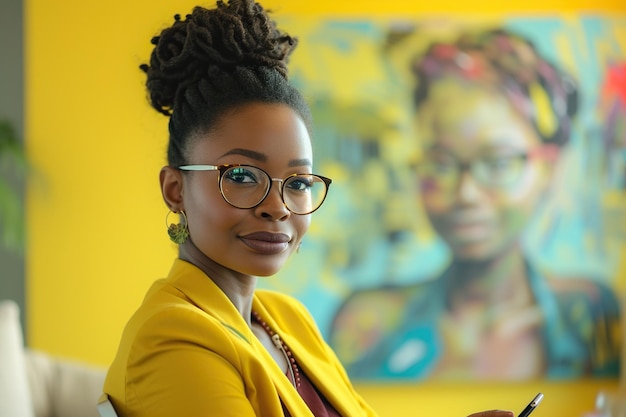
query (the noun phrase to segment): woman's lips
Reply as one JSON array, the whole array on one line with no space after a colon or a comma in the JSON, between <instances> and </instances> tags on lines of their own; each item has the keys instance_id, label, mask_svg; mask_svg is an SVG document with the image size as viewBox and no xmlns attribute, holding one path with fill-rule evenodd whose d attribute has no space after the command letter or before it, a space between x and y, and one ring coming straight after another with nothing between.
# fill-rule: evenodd
<instances>
[{"instance_id":1,"label":"woman's lips","mask_svg":"<svg viewBox=\"0 0 626 417\"><path fill-rule=\"evenodd\" d=\"M469 223L467 224L461 224L453 225L450 230L457 241L475 241L484 238L487 234L488 229L486 224L482 223Z\"/></svg>"},{"instance_id":2,"label":"woman's lips","mask_svg":"<svg viewBox=\"0 0 626 417\"><path fill-rule=\"evenodd\" d=\"M287 235L281 233L261 232L257 232L249 234L240 237L243 243L255 251L262 254L267 254L269 255L282 253L288 248L291 238Z\"/></svg>"},{"instance_id":3,"label":"woman's lips","mask_svg":"<svg viewBox=\"0 0 626 417\"><path fill-rule=\"evenodd\" d=\"M456 221L450 222L447 228L451 236L456 242L475 242L486 238L491 233L491 223L486 220L483 219L479 220Z\"/></svg>"}]
</instances>

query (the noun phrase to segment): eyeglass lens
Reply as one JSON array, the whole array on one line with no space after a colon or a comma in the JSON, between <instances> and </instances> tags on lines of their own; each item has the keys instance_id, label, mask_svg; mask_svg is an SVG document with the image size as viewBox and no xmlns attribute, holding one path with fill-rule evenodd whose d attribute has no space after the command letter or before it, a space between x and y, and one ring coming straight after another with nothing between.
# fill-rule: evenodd
<instances>
[{"instance_id":1,"label":"eyeglass lens","mask_svg":"<svg viewBox=\"0 0 626 417\"><path fill-rule=\"evenodd\" d=\"M454 160L444 160L430 159L418 165L418 172L423 178L438 182L441 186L453 187L458 184L459 178L463 169L468 169L474 179L478 182L486 186L495 187L500 187L508 185L518 180L526 167L527 154L521 154L492 157L485 157L477 159L467 164L462 164Z\"/></svg>"},{"instance_id":2,"label":"eyeglass lens","mask_svg":"<svg viewBox=\"0 0 626 417\"><path fill-rule=\"evenodd\" d=\"M226 169L222 174L220 180L220 189L226 201L237 208L253 208L262 202L268 194L271 187L272 179L266 172L258 168L249 166L236 166ZM280 182L281 192L284 203L289 210L296 214L308 214L320 207L325 198L327 191L327 186L323 179L315 175L309 174L300 174L290 176Z\"/></svg>"}]
</instances>

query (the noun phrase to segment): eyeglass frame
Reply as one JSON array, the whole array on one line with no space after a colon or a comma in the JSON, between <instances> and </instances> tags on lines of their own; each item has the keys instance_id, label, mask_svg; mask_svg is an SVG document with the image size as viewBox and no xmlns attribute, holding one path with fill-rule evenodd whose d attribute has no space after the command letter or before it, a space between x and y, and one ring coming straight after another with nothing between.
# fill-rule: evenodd
<instances>
[{"instance_id":1,"label":"eyeglass frame","mask_svg":"<svg viewBox=\"0 0 626 417\"><path fill-rule=\"evenodd\" d=\"M466 162L455 160L454 164L456 171L456 180L458 181L464 173L470 173L475 181L477 181L483 186L494 189L505 187L516 181L518 177L502 183L489 183L482 180L476 174L477 165L484 161L479 158L478 159ZM549 159L554 159L559 150L558 146L551 144L546 145L542 145L532 149L510 155L507 157L513 157L521 161L526 164L531 160L538 157L541 157ZM419 163L414 164L414 168L416 168L419 176L421 165L428 165L424 162L432 162L429 160Z\"/></svg>"},{"instance_id":2,"label":"eyeglass frame","mask_svg":"<svg viewBox=\"0 0 626 417\"><path fill-rule=\"evenodd\" d=\"M223 199L231 206L240 209L251 209L257 207L264 202L271 190L271 186L273 182L280 182L279 193L284 206L291 213L298 215L307 215L313 213L321 207L327 196L332 179L321 175L310 173L293 173L284 178L274 178L263 169L253 165L245 164L224 164L218 165L200 164L185 165L177 166L176 169L187 172L200 171L218 171L218 188ZM249 207L240 207L235 205L227 199L223 192L222 183L223 174L230 168L245 167L257 169L265 174L269 180L269 186L260 201L254 205ZM310 212L302 213L294 212L285 202L283 189L286 182L291 178L298 176L314 176L321 179L325 185L325 191L324 196L317 207Z\"/></svg>"}]
</instances>

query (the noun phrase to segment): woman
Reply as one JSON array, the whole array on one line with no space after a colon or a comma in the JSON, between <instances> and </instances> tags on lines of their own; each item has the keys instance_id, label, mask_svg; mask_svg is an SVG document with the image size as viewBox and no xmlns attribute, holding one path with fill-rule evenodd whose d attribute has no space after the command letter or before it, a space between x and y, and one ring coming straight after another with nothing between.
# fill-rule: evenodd
<instances>
[{"instance_id":1,"label":"woman","mask_svg":"<svg viewBox=\"0 0 626 417\"><path fill-rule=\"evenodd\" d=\"M578 98L575 82L543 58L527 40L501 29L460 36L455 43L435 43L411 66L418 82L414 92L416 123L424 157L415 165L423 206L431 224L450 249L451 263L438 279L402 287L388 287L356 292L345 301L335 318L330 341L352 377L367 378L530 379L540 377L618 376L619 370L619 308L614 293L598 281L578 276L562 276L541 270L526 253L521 236L541 201L552 192L557 161L570 137L570 124L576 112Z\"/></svg>"},{"instance_id":2,"label":"woman","mask_svg":"<svg viewBox=\"0 0 626 417\"><path fill-rule=\"evenodd\" d=\"M255 290L257 277L274 275L298 247L309 225L311 214L322 205L332 180L312 173L312 152L309 134L309 109L296 89L287 82L287 59L296 44L295 39L277 29L261 6L249 0L233 0L227 3L219 1L214 9L196 8L183 19L177 15L174 24L152 40L155 47L148 65L141 66L147 75L147 85L154 108L169 117L168 165L160 171L161 192L167 207L181 219L167 228L171 239L179 245L179 254L166 279L156 281L125 328L117 354L109 370L104 388L120 417L141 416L370 416L376 413L356 393L339 361L321 336L313 320L302 304L284 294ZM485 412L488 417L513 416L508 412Z\"/></svg>"}]
</instances>

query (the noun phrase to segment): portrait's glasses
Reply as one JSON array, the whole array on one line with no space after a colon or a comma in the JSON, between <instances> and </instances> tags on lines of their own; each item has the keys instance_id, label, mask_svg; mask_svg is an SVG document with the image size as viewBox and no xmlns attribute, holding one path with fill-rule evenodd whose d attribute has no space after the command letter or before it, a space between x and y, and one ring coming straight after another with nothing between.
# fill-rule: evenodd
<instances>
[{"instance_id":1,"label":"portrait's glasses","mask_svg":"<svg viewBox=\"0 0 626 417\"><path fill-rule=\"evenodd\" d=\"M482 186L490 188L503 188L512 185L521 178L527 166L528 160L542 152L522 152L499 155L485 155L468 162L461 162L449 155L440 155L429 157L416 165L418 175L423 180L447 190L457 187L462 173L469 172L474 180Z\"/></svg>"},{"instance_id":2,"label":"portrait's glasses","mask_svg":"<svg viewBox=\"0 0 626 417\"><path fill-rule=\"evenodd\" d=\"M185 171L219 171L218 180L219 189L224 200L234 207L242 209L248 209L253 208L261 204L270 192L271 185L274 181L280 184L279 190L284 205L290 212L300 215L310 214L319 208L325 200L332 179L314 174L292 174L283 179L273 178L266 172L260 168L248 165L232 164L224 165L184 165L176 168Z\"/></svg>"}]
</instances>

